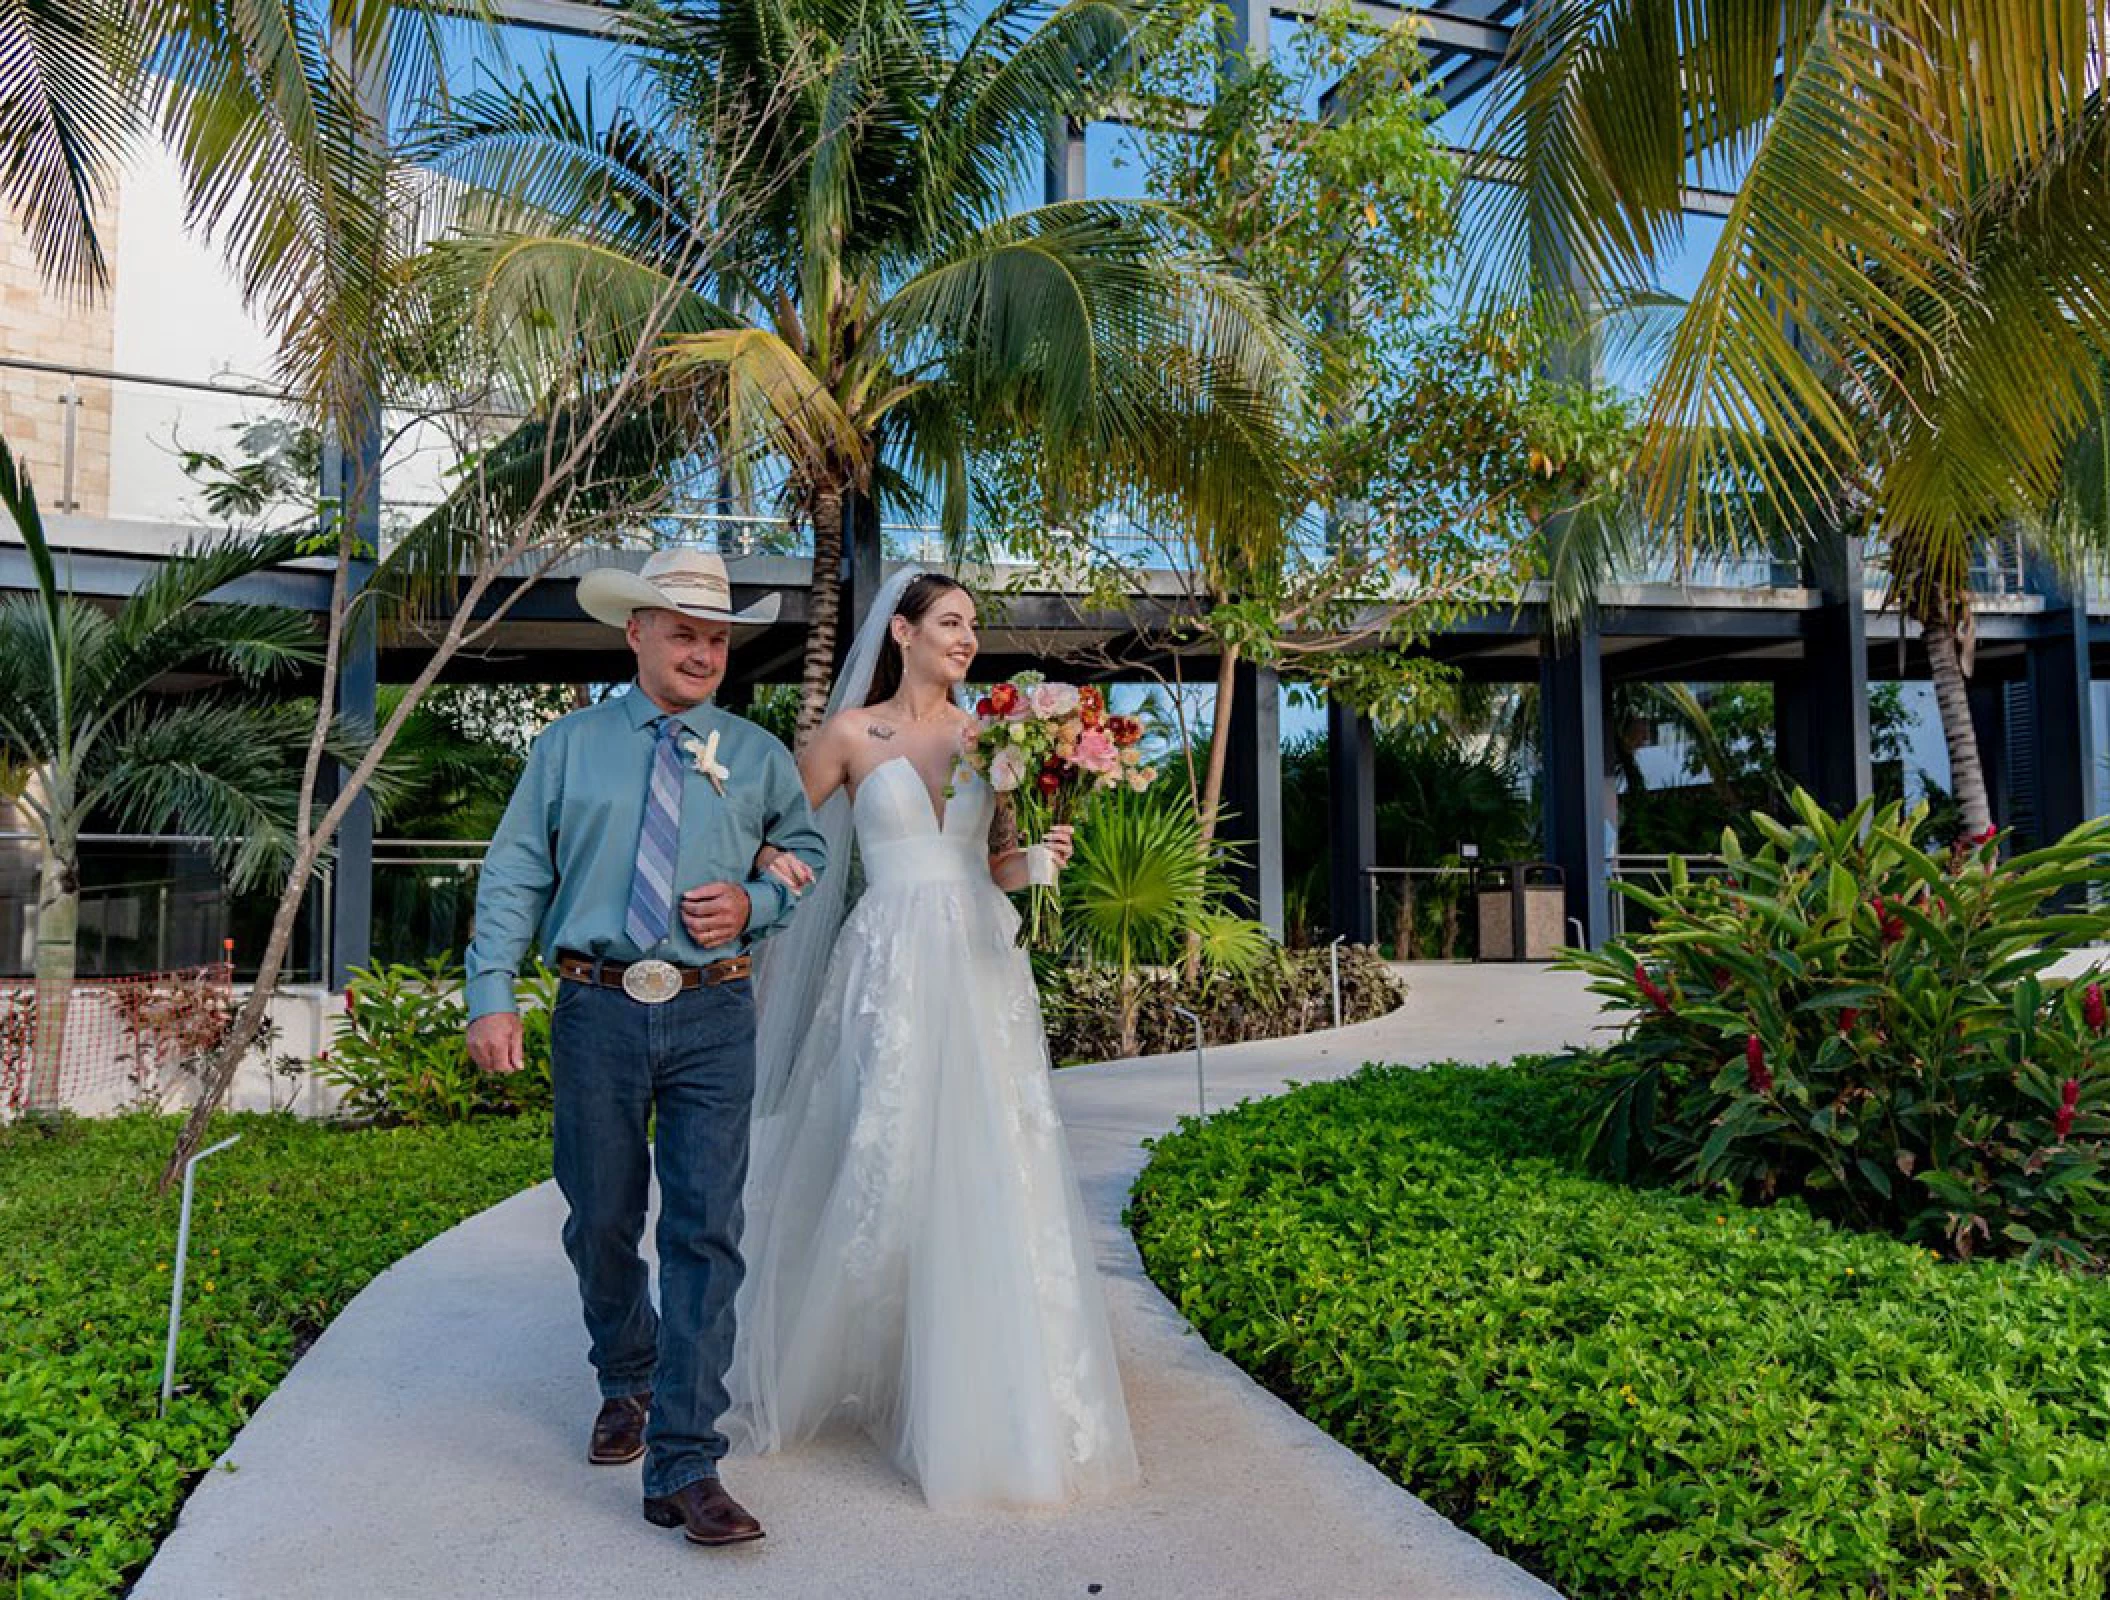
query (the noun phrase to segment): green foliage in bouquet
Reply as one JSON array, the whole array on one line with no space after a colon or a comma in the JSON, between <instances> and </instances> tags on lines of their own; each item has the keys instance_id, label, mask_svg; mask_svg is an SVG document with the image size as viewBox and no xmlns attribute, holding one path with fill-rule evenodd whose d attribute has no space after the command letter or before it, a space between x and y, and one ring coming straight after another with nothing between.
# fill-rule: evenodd
<instances>
[{"instance_id":1,"label":"green foliage in bouquet","mask_svg":"<svg viewBox=\"0 0 2110 1600\"><path fill-rule=\"evenodd\" d=\"M347 989L347 1011L332 1046L318 1064L318 1075L343 1091L343 1110L357 1119L416 1126L460 1122L480 1117L550 1109L550 1020L559 979L537 962L520 979L525 1063L518 1074L485 1074L469 1060L465 1040L464 974L460 964L443 955L423 965L387 964L356 971Z\"/></svg>"},{"instance_id":2,"label":"green foliage in bouquet","mask_svg":"<svg viewBox=\"0 0 2110 1600\"><path fill-rule=\"evenodd\" d=\"M1934 1244L1955 1256L2016 1253L2100 1266L2110 1245L2110 1192L2103 1141L2110 1132L2110 1048L2102 987L2090 980L2066 985L2047 975L2060 956L2105 934L2110 918L2076 904L2110 857L2110 825L2092 822L2052 845L2002 862L1992 835L1937 852L1921 846L1926 813L1866 804L1836 820L1798 790L1791 824L1754 816L1763 844L1748 853L1725 834L1726 877L1702 882L1674 861L1667 893L1625 890L1651 914L1650 934L1564 959L1633 1020L1606 1058L1616 1075L1593 1114L1590 1150L1601 1169L1726 1191L1752 1203L1798 1194L1822 1217Z\"/></svg>"}]
</instances>

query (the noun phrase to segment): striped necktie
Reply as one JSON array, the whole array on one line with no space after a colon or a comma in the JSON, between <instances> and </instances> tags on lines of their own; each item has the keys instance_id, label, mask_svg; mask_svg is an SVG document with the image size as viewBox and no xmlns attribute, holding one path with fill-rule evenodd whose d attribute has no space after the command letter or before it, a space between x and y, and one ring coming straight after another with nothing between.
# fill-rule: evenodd
<instances>
[{"instance_id":1,"label":"striped necktie","mask_svg":"<svg viewBox=\"0 0 2110 1600\"><path fill-rule=\"evenodd\" d=\"M641 953L649 953L667 936L671 925L682 784L681 758L677 738L682 726L672 716L663 716L654 723L655 739L649 785L640 829L625 928L628 938Z\"/></svg>"}]
</instances>

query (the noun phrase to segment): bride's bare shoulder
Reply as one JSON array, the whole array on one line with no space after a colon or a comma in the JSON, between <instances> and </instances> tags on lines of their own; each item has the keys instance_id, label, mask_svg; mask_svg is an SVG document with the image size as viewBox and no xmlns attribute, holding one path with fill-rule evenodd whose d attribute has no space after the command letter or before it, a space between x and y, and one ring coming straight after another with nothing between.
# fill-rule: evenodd
<instances>
[{"instance_id":1,"label":"bride's bare shoulder","mask_svg":"<svg viewBox=\"0 0 2110 1600\"><path fill-rule=\"evenodd\" d=\"M815 742L838 748L849 745L868 735L874 720L868 708L852 707L838 712L824 721L815 734Z\"/></svg>"}]
</instances>

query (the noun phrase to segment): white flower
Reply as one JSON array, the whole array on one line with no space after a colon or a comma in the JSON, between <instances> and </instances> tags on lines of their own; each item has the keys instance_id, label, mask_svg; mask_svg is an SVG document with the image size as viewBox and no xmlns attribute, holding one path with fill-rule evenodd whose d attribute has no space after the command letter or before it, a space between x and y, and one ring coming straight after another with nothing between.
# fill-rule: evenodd
<instances>
[{"instance_id":1,"label":"white flower","mask_svg":"<svg viewBox=\"0 0 2110 1600\"><path fill-rule=\"evenodd\" d=\"M1017 745L1011 744L999 751L991 762L989 780L992 789L1000 793L1015 791L1023 781L1027 764L1025 754Z\"/></svg>"},{"instance_id":2,"label":"white flower","mask_svg":"<svg viewBox=\"0 0 2110 1600\"><path fill-rule=\"evenodd\" d=\"M692 736L682 740L682 750L692 758L696 771L707 779L718 794L724 795L726 784L731 775L728 768L716 759L721 731L713 729L701 742Z\"/></svg>"}]
</instances>

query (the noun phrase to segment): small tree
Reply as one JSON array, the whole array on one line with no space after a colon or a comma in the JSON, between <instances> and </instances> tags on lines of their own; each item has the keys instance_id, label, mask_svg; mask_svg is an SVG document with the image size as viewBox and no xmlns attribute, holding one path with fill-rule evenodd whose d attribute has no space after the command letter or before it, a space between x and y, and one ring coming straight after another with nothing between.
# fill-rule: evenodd
<instances>
[{"instance_id":1,"label":"small tree","mask_svg":"<svg viewBox=\"0 0 2110 1600\"><path fill-rule=\"evenodd\" d=\"M1437 305L1436 288L1448 257L1458 165L1430 126L1441 106L1427 94L1413 26L1373 26L1348 4L1327 4L1284 46L1261 58L1223 55L1214 10L1199 11L1139 106L1151 192L1195 215L1255 286L1283 307L1312 351L1323 403L1309 411L1289 453L1294 492L1273 494L1280 517L1210 544L1173 531L1138 541L1133 519L1109 519L1083 538L1054 519L1013 457L998 457L995 478L1003 539L1077 580L1080 610L1130 609L1130 649L1103 664L1132 670L1140 659L1203 647L1217 660L1215 708L1207 761L1191 785L1205 848L1215 840L1239 663L1267 665L1388 722L1408 716L1420 690L1444 675L1420 649L1433 632L1492 599L1509 597L1537 562L1533 533L1548 516L1618 495L1626 422L1617 403L1545 377L1543 340L1522 320L1461 325ZM1175 571L1184 591L1155 615L1125 605L1143 568Z\"/></svg>"},{"instance_id":2,"label":"small tree","mask_svg":"<svg viewBox=\"0 0 2110 1600\"><path fill-rule=\"evenodd\" d=\"M63 1046L76 968L80 837L91 815L147 830L170 824L213 841L213 851L238 887L258 882L288 857L305 721L276 704L233 693L207 692L172 701L155 691L173 672L210 672L254 688L319 656L319 641L309 618L287 607L236 602L206 603L215 590L294 553L292 539L228 540L175 555L111 614L64 586L45 535L32 485L0 442L0 497L31 560L36 592L0 604L0 793L22 806L37 840L40 858L35 970L37 1005L27 1099L33 1111L58 1110Z\"/></svg>"}]
</instances>

